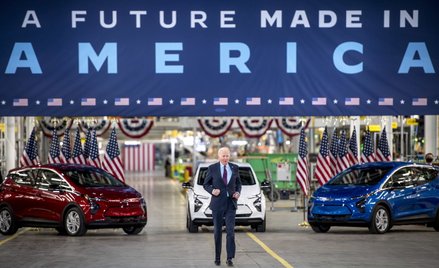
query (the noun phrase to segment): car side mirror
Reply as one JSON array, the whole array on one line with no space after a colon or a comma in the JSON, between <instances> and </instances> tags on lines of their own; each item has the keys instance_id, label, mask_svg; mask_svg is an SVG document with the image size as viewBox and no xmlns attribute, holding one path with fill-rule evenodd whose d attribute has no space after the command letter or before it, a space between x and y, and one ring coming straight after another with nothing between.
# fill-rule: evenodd
<instances>
[{"instance_id":1,"label":"car side mirror","mask_svg":"<svg viewBox=\"0 0 439 268\"><path fill-rule=\"evenodd\" d=\"M261 188L271 188L271 182L267 180L265 180L261 182Z\"/></svg>"},{"instance_id":2,"label":"car side mirror","mask_svg":"<svg viewBox=\"0 0 439 268\"><path fill-rule=\"evenodd\" d=\"M190 182L184 182L183 181L182 186L184 189L188 189L192 188L192 186Z\"/></svg>"}]
</instances>

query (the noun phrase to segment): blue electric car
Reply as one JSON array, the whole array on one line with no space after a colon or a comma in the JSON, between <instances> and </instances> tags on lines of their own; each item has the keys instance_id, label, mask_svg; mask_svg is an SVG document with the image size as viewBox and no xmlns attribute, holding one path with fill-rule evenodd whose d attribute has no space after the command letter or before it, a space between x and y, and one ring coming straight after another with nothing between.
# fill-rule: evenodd
<instances>
[{"instance_id":1,"label":"blue electric car","mask_svg":"<svg viewBox=\"0 0 439 268\"><path fill-rule=\"evenodd\" d=\"M424 224L439 231L439 167L408 162L376 162L352 166L335 176L327 183L315 191L309 202L308 221L314 231L321 233L328 232L331 226L363 226L368 227L371 233L384 234L394 225L409 224Z\"/></svg>"}]
</instances>

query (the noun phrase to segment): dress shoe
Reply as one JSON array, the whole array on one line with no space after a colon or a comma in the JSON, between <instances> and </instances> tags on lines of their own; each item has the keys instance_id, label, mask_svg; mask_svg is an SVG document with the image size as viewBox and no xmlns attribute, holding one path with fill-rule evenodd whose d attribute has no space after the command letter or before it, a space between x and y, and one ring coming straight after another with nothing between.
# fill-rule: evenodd
<instances>
[{"instance_id":1,"label":"dress shoe","mask_svg":"<svg viewBox=\"0 0 439 268\"><path fill-rule=\"evenodd\" d=\"M221 264L220 260L215 260L214 262L216 266L220 266Z\"/></svg>"},{"instance_id":2,"label":"dress shoe","mask_svg":"<svg viewBox=\"0 0 439 268\"><path fill-rule=\"evenodd\" d=\"M230 259L229 258L226 262L227 266L232 267L234 266L233 261Z\"/></svg>"}]
</instances>

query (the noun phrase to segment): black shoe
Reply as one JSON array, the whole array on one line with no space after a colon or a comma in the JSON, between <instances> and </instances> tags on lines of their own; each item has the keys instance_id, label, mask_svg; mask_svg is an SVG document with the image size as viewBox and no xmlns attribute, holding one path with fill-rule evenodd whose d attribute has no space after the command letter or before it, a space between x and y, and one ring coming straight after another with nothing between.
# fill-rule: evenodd
<instances>
[{"instance_id":1,"label":"black shoe","mask_svg":"<svg viewBox=\"0 0 439 268\"><path fill-rule=\"evenodd\" d=\"M220 266L221 264L220 260L215 260L214 262L216 266Z\"/></svg>"},{"instance_id":2,"label":"black shoe","mask_svg":"<svg viewBox=\"0 0 439 268\"><path fill-rule=\"evenodd\" d=\"M229 258L226 262L227 266L232 267L234 266L233 261L230 259Z\"/></svg>"}]
</instances>

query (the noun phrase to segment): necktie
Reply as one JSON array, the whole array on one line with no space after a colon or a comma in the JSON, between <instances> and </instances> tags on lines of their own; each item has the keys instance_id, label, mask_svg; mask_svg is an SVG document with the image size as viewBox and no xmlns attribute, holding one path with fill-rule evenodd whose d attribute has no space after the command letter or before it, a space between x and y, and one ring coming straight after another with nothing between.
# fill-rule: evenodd
<instances>
[{"instance_id":1,"label":"necktie","mask_svg":"<svg viewBox=\"0 0 439 268\"><path fill-rule=\"evenodd\" d=\"M227 184L227 170L225 165L224 167L223 176L223 180L225 184L226 186Z\"/></svg>"}]
</instances>

